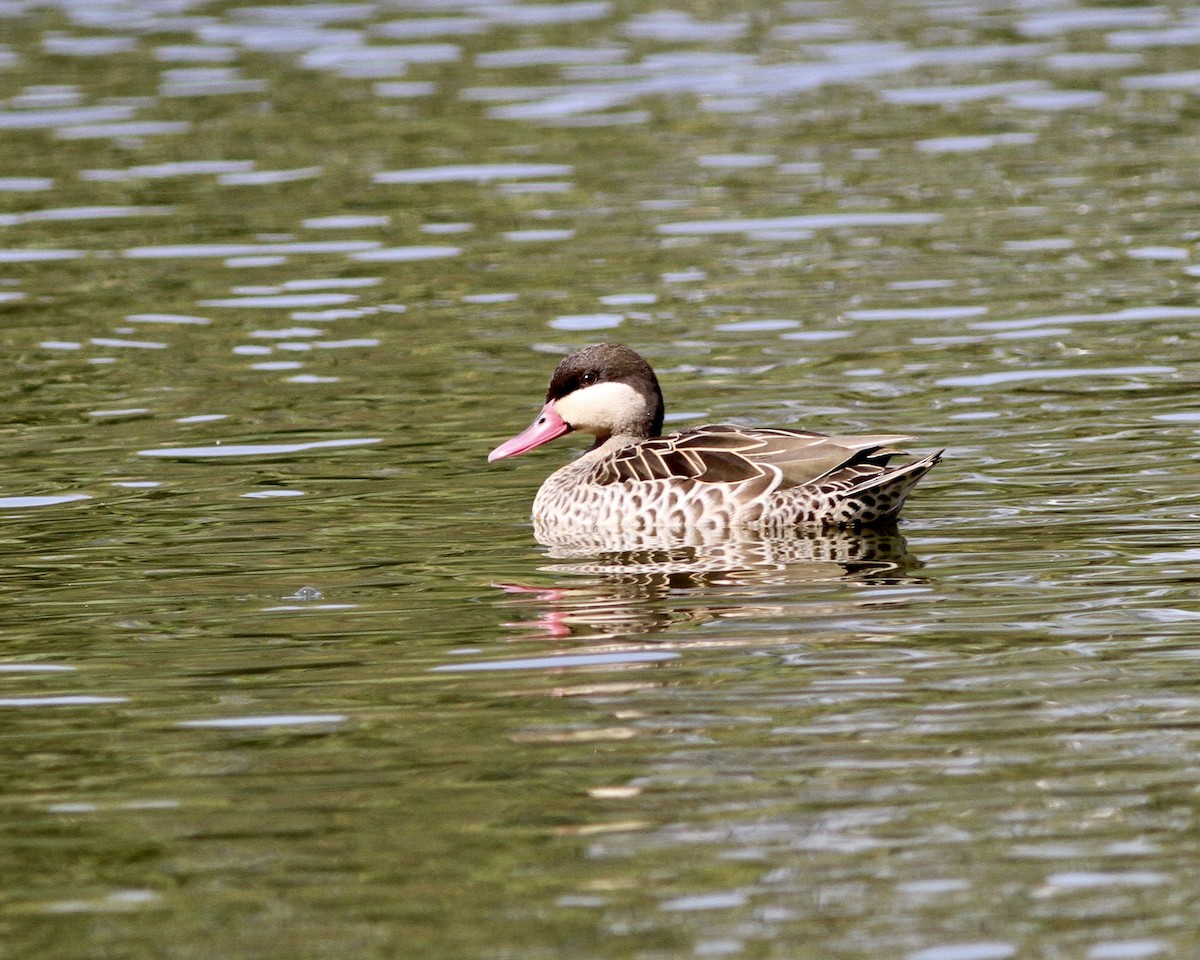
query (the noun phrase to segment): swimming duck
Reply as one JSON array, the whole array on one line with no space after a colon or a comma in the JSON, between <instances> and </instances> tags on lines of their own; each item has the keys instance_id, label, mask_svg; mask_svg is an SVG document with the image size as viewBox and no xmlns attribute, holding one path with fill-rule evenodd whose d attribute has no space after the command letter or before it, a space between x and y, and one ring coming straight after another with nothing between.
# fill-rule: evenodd
<instances>
[{"instance_id":1,"label":"swimming duck","mask_svg":"<svg viewBox=\"0 0 1200 960\"><path fill-rule=\"evenodd\" d=\"M613 342L579 349L562 360L553 372L542 411L526 430L492 450L489 461L518 456L575 430L596 438L589 451L547 477L533 501L533 517L542 536L581 530L609 530L642 533L654 530L751 529L769 533L784 533L802 525L862 525L894 520L911 489L940 459L940 451L899 466L888 466L890 457L901 452L893 445L913 438L899 435L829 436L807 431L720 424L701 426L661 436L665 404L652 366L635 351Z\"/></svg>"}]
</instances>

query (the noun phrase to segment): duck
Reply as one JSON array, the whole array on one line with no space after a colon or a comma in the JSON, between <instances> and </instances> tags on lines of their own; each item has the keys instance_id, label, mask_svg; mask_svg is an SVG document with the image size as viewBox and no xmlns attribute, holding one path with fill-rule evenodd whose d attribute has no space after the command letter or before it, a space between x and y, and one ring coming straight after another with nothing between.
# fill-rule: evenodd
<instances>
[{"instance_id":1,"label":"duck","mask_svg":"<svg viewBox=\"0 0 1200 960\"><path fill-rule=\"evenodd\" d=\"M943 450L894 466L888 462L911 436L886 434L853 436L725 423L703 425L663 435L664 399L652 366L634 350L617 343L599 343L579 349L562 359L553 371L543 407L528 428L490 451L489 463L521 455L570 433L593 436L591 448L544 480L533 501L532 512L539 539L568 537L577 532L740 531L782 535L799 528L864 526L894 522L912 488L940 461Z\"/></svg>"}]
</instances>

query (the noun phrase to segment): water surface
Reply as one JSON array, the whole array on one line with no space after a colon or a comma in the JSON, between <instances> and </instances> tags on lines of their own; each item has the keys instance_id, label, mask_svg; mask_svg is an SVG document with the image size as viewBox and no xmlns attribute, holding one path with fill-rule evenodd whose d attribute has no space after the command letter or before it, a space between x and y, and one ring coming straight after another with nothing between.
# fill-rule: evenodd
<instances>
[{"instance_id":1,"label":"water surface","mask_svg":"<svg viewBox=\"0 0 1200 960\"><path fill-rule=\"evenodd\" d=\"M8 771L0 932L21 958L171 957L717 957L906 960L1183 958L1200 951L1195 562L1197 164L1200 20L1190 8L906 2L689 5L371 2L244 6L195 1L117 6L63 1L0 8L0 310L5 362L0 710ZM486 452L529 422L558 356L602 337L630 343L659 369L672 428L711 420L917 436L913 450L948 449L893 531L546 549L535 543L527 512L539 480L570 455L571 441L489 468Z\"/></svg>"}]
</instances>

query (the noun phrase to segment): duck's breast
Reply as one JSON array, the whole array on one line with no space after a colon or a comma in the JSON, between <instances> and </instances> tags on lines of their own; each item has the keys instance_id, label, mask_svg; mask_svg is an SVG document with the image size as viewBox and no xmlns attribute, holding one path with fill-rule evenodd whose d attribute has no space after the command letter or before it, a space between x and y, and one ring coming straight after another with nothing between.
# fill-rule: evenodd
<instances>
[{"instance_id":1,"label":"duck's breast","mask_svg":"<svg viewBox=\"0 0 1200 960\"><path fill-rule=\"evenodd\" d=\"M749 480L734 483L712 482L676 477L598 482L596 476L608 476L603 463L587 464L578 460L551 475L541 486L533 503L533 516L540 524L569 528L645 531L655 529L681 530L693 527L719 529L754 525L762 520L772 492L780 481L776 471L769 470Z\"/></svg>"}]
</instances>

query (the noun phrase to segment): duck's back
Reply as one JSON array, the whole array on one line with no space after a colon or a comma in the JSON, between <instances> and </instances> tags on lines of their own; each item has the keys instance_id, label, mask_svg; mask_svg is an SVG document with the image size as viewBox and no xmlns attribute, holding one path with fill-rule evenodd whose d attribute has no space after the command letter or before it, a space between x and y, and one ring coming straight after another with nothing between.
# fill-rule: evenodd
<instances>
[{"instance_id":1,"label":"duck's back","mask_svg":"<svg viewBox=\"0 0 1200 960\"><path fill-rule=\"evenodd\" d=\"M745 527L784 531L803 524L867 524L894 518L912 487L940 458L936 454L897 468L888 467L890 457L900 452L894 444L911 438L895 435L863 436L829 436L803 431L716 424L590 452L548 478L535 499L534 514L540 523L554 526L636 530L702 527Z\"/></svg>"}]
</instances>

